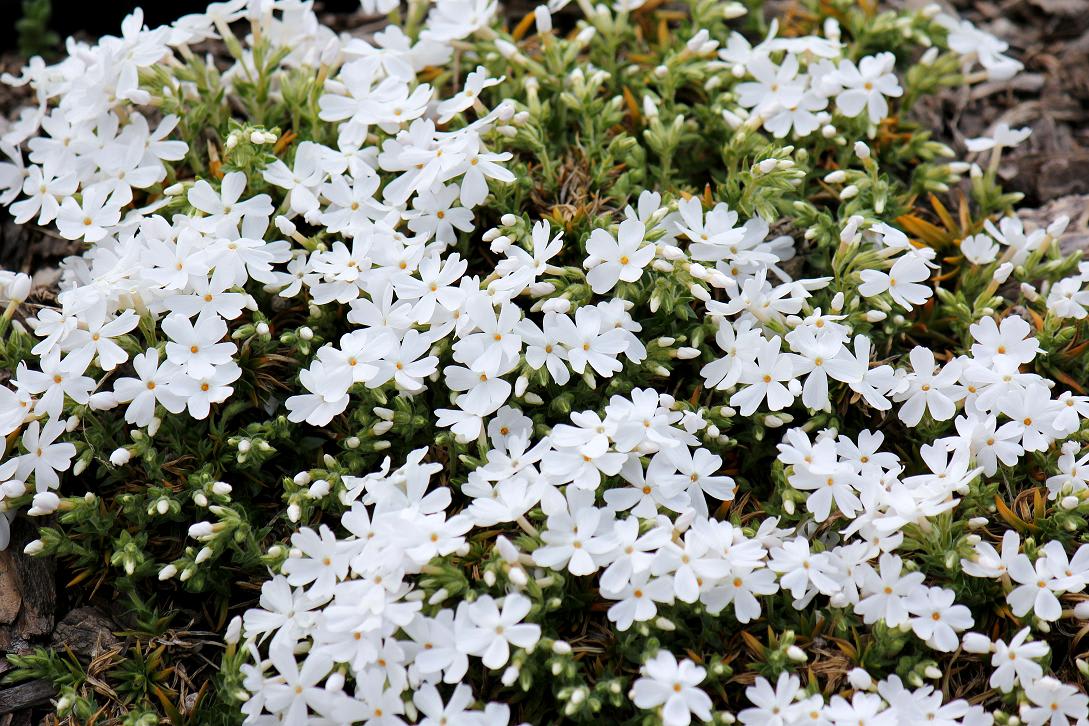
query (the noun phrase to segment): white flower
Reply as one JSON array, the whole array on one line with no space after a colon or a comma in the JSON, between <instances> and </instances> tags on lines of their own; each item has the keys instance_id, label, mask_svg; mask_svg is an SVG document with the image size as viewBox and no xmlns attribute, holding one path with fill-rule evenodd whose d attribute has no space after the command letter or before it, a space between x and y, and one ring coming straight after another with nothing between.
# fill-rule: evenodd
<instances>
[{"instance_id":1,"label":"white flower","mask_svg":"<svg viewBox=\"0 0 1089 726\"><path fill-rule=\"evenodd\" d=\"M956 633L972 626L974 621L967 607L954 603L955 594L950 590L938 587L917 588L906 600L907 609L914 615L909 621L915 634L933 648L943 652L951 652L957 648L959 641Z\"/></svg>"},{"instance_id":2,"label":"white flower","mask_svg":"<svg viewBox=\"0 0 1089 726\"><path fill-rule=\"evenodd\" d=\"M597 570L603 556L615 547L610 533L611 523L603 517L604 511L593 507L585 507L571 514L560 512L549 516L547 527L541 534L544 545L533 552L534 560L539 565L556 569L566 569L573 575L589 575Z\"/></svg>"},{"instance_id":3,"label":"white flower","mask_svg":"<svg viewBox=\"0 0 1089 726\"><path fill-rule=\"evenodd\" d=\"M858 115L865 109L871 123L876 124L888 115L888 104L885 97L899 97L904 93L892 71L895 65L895 56L887 51L873 56L863 56L856 67L850 60L841 60L834 79L845 89L836 95L836 103L838 110L847 116L854 117Z\"/></svg>"},{"instance_id":4,"label":"white flower","mask_svg":"<svg viewBox=\"0 0 1089 726\"><path fill-rule=\"evenodd\" d=\"M1065 684L1048 675L1024 687L1025 694L1031 702L1030 706L1021 712L1022 717L1029 726L1065 726L1073 720L1081 723L1089 714L1089 697L1082 693L1075 687Z\"/></svg>"},{"instance_id":5,"label":"white flower","mask_svg":"<svg viewBox=\"0 0 1089 726\"><path fill-rule=\"evenodd\" d=\"M739 406L742 415L748 416L753 414L766 398L768 410L778 411L792 404L795 398L788 385L795 380L792 358L781 351L781 340L777 335L769 340L765 339L759 340L759 346L755 359L744 368L738 381L746 386L731 396L730 401L731 406Z\"/></svg>"},{"instance_id":6,"label":"white flower","mask_svg":"<svg viewBox=\"0 0 1089 726\"><path fill-rule=\"evenodd\" d=\"M951 361L937 371L933 353L930 349L917 345L908 355L914 372L907 374L907 389L896 395L895 400L902 402L898 415L905 424L912 427L918 424L924 412L928 411L935 421L944 421L952 418L956 411L956 402L964 396L964 388L957 383L962 367L960 360Z\"/></svg>"},{"instance_id":7,"label":"white flower","mask_svg":"<svg viewBox=\"0 0 1089 726\"><path fill-rule=\"evenodd\" d=\"M870 269L863 270L859 273L863 281L858 288L859 293L866 297L875 297L887 292L893 300L906 309L911 310L913 306L923 305L932 295L934 291L928 285L918 284L930 279L930 272L924 261L914 255L904 255L897 259L888 273Z\"/></svg>"},{"instance_id":8,"label":"white flower","mask_svg":"<svg viewBox=\"0 0 1089 726\"><path fill-rule=\"evenodd\" d=\"M959 243L961 252L968 261L976 265L986 265L992 263L998 258L999 246L986 234L969 235Z\"/></svg>"},{"instance_id":9,"label":"white flower","mask_svg":"<svg viewBox=\"0 0 1089 726\"><path fill-rule=\"evenodd\" d=\"M471 655L479 656L486 667L495 671L502 667L509 661L511 645L522 648L530 648L540 639L541 627L535 624L522 622L532 607L531 601L523 595L512 593L502 599L502 611L497 603L490 595L484 595L464 608L464 617L460 608L456 622L459 649Z\"/></svg>"},{"instance_id":10,"label":"white flower","mask_svg":"<svg viewBox=\"0 0 1089 726\"><path fill-rule=\"evenodd\" d=\"M644 244L646 229L643 223L636 220L626 219L620 225L615 238L604 229L595 229L591 234L585 248L589 254L584 264L588 270L587 280L596 294L603 294L614 288L619 281L635 282L640 279L643 270L654 257L656 247L652 244Z\"/></svg>"},{"instance_id":11,"label":"white flower","mask_svg":"<svg viewBox=\"0 0 1089 726\"><path fill-rule=\"evenodd\" d=\"M783 670L779 676L774 689L767 679L758 676L754 685L747 688L745 694L754 707L742 710L738 715L739 721L747 726L788 726L802 717L808 700L798 703L797 698L804 693L800 688L800 681L798 677Z\"/></svg>"},{"instance_id":12,"label":"white flower","mask_svg":"<svg viewBox=\"0 0 1089 726\"><path fill-rule=\"evenodd\" d=\"M1062 591L1059 582L1050 570L1046 557L1038 558L1034 566L1025 554L1019 554L1009 563L1008 572L1010 578L1019 584L1006 597L1015 616L1022 617L1032 612L1042 620L1055 621L1060 617L1062 608L1055 591Z\"/></svg>"},{"instance_id":13,"label":"white flower","mask_svg":"<svg viewBox=\"0 0 1089 726\"><path fill-rule=\"evenodd\" d=\"M973 152L982 152L997 147L1011 148L1018 145L1031 135L1031 128L1026 127L1012 130L1006 122L999 122L995 127L991 135L966 140L965 144L968 151Z\"/></svg>"},{"instance_id":14,"label":"white flower","mask_svg":"<svg viewBox=\"0 0 1089 726\"><path fill-rule=\"evenodd\" d=\"M43 428L37 419L28 425L22 436L22 444L27 453L19 457L17 477L24 482L33 473L37 493L42 493L59 486L58 472L66 471L76 453L76 447L70 442L56 442L64 431L64 422L57 419L49 419Z\"/></svg>"},{"instance_id":15,"label":"white flower","mask_svg":"<svg viewBox=\"0 0 1089 726\"><path fill-rule=\"evenodd\" d=\"M993 642L994 653L991 664L994 668L990 680L990 686L999 688L1005 693L1010 692L1015 683L1028 684L1035 683L1043 674L1043 669L1035 660L1043 657L1050 651L1046 643L1037 641L1026 642L1031 630L1027 627L1022 629L1007 643L1000 639Z\"/></svg>"},{"instance_id":16,"label":"white flower","mask_svg":"<svg viewBox=\"0 0 1089 726\"><path fill-rule=\"evenodd\" d=\"M665 726L688 726L693 715L705 722L711 719L711 700L706 693L697 687L705 678L706 671L686 658L679 662L669 651L661 650L640 669L643 674L633 685L632 694L635 705L643 709L661 708L661 717Z\"/></svg>"}]
</instances>

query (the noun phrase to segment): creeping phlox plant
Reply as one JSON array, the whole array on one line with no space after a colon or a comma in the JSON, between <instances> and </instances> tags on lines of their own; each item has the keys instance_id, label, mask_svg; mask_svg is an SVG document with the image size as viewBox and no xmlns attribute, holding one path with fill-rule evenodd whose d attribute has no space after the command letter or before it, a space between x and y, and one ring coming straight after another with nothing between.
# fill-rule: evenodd
<instances>
[{"instance_id":1,"label":"creeping phlox plant","mask_svg":"<svg viewBox=\"0 0 1089 726\"><path fill-rule=\"evenodd\" d=\"M174 662L196 668L183 634L132 649L96 679L59 653L16 657L16 675L53 677L59 715L84 724L106 709L124 723L373 724L481 724L578 722L800 724L1087 724L1079 641L1089 617L1089 516L1088 266L1059 245L1067 220L1027 229L995 179L1002 153L1028 133L1000 125L961 161L910 119L913 104L943 87L1012 77L1020 67L999 40L933 9L877 13L869 3L813 2L767 25L758 8L706 0L541 6L522 19L485 0L363 0L366 12L391 15L388 27L366 38L338 35L318 23L309 2L230 0L156 30L129 16L119 36L68 44L68 57L52 67L35 58L12 84L29 84L36 100L4 132L0 190L18 222L52 226L84 251L63 261L58 294L32 293L27 275L4 272L0 403L2 540L15 513L52 515L26 552L56 557L89 594L187 612L195 630L218 632L217 669L183 699Z\"/></svg>"}]
</instances>

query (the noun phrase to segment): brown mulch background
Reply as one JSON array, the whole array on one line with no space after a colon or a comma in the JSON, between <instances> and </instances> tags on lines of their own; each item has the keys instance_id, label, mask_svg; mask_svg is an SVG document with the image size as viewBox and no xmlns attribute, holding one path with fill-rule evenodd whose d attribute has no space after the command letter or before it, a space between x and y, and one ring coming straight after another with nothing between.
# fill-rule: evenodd
<instances>
[{"instance_id":1,"label":"brown mulch background","mask_svg":"<svg viewBox=\"0 0 1089 726\"><path fill-rule=\"evenodd\" d=\"M953 11L1011 43L1011 53L1025 64L1025 69L1016 79L945 92L941 97L922 101L915 112L920 121L963 156L965 139L983 135L998 122L1033 128L1033 135L1017 149L1006 152L1000 172L1005 187L1025 193L1021 217L1042 226L1061 213L1072 218L1064 243L1065 249L1089 248L1089 0L954 0ZM85 658L116 642L110 631L120 629L115 621L65 591L64 575L56 573L52 562L23 556L22 547L34 537L34 523L20 517L13 525L12 547L0 554L0 652L21 652L36 644L67 646ZM17 226L5 211L0 212L0 268L33 273L40 302L50 299L60 258L78 251L79 246L35 225ZM43 722L52 692L48 684L34 683L0 688L0 726L30 726ZM374 26L360 13L327 14L323 21L340 30L362 34ZM0 116L10 115L29 98L26 89L12 89L0 84ZM0 56L0 71L17 72L22 60L9 52ZM890 4L920 5L924 0L889 0ZM11 667L0 658L0 678Z\"/></svg>"}]
</instances>

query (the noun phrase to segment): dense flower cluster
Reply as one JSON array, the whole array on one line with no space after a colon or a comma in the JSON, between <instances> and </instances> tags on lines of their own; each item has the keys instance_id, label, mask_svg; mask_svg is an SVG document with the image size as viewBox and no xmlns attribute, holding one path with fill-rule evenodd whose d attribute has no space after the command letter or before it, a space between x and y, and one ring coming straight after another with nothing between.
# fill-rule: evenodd
<instances>
[{"instance_id":1,"label":"dense flower cluster","mask_svg":"<svg viewBox=\"0 0 1089 726\"><path fill-rule=\"evenodd\" d=\"M34 61L14 83L31 84L38 101L5 132L0 192L19 222L35 219L87 248L64 262L57 301L12 322L32 288L26 274L2 273L4 355L20 359L0 394L0 432L10 444L0 463L0 540L19 507L59 517L78 537L50 528L27 551L89 560L96 496L61 498L63 472L147 482L147 493L118 495L119 508L186 526L188 543L161 556L127 530L107 556L120 571L198 590L209 585L206 563L224 561L268 576L227 630L222 686L251 724L489 724L622 714L670 724L1089 724L1089 699L1050 663L1052 623L1087 617L1089 480L1083 366L1060 370L1085 347L1089 265L1059 251L1066 220L1027 230L994 180L1000 155L1028 134L1004 126L968 145L990 165L934 161L952 152L915 130L890 135L913 99L944 84L1008 78L1019 69L1002 42L932 8L917 12L740 33L727 24L746 15L738 3L695 2L646 70L637 47L651 9L549 3L508 32L495 2L452 0L408 4L407 17L364 41L323 28L306 2L230 0L156 30L131 15L118 38L76 44L57 66ZM996 694L980 706L929 683L949 653L976 660ZM548 129L571 116L590 165L609 167L611 190L595 189L553 153ZM823 630L849 653L838 682L800 669L818 654ZM966 174L959 221L933 196L933 208L949 234L914 213L921 192L945 193ZM231 56L224 71L195 49L212 38ZM702 162L685 154L703 142L722 159ZM744 642L758 659L749 670L736 656ZM1032 488L1032 509L1006 504ZM393 4L364 0L368 12L391 12ZM580 182L593 204L568 194ZM710 125L700 142L689 121ZM636 125L643 142L616 129Z\"/></svg>"}]
</instances>

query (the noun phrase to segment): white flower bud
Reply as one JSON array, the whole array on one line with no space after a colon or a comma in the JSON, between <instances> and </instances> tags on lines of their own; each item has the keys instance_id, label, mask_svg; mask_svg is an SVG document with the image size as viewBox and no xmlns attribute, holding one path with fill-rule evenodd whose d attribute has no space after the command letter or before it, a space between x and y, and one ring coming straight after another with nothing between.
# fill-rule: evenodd
<instances>
[{"instance_id":1,"label":"white flower bud","mask_svg":"<svg viewBox=\"0 0 1089 726\"><path fill-rule=\"evenodd\" d=\"M756 165L761 174L766 174L774 171L777 167L778 163L777 159L772 158L763 160Z\"/></svg>"},{"instance_id":2,"label":"white flower bud","mask_svg":"<svg viewBox=\"0 0 1089 726\"><path fill-rule=\"evenodd\" d=\"M805 652L799 647L795 645L791 645L787 650L787 655L790 660L801 663L807 661L808 658Z\"/></svg>"},{"instance_id":3,"label":"white flower bud","mask_svg":"<svg viewBox=\"0 0 1089 726\"><path fill-rule=\"evenodd\" d=\"M1075 509L1079 504L1079 499L1075 496L1067 496L1062 498L1060 502L1061 507L1065 510L1069 511Z\"/></svg>"},{"instance_id":4,"label":"white flower bud","mask_svg":"<svg viewBox=\"0 0 1089 726\"><path fill-rule=\"evenodd\" d=\"M847 173L843 170L836 170L831 172L824 177L824 181L829 184L840 184L847 180Z\"/></svg>"},{"instance_id":5,"label":"white flower bud","mask_svg":"<svg viewBox=\"0 0 1089 726\"><path fill-rule=\"evenodd\" d=\"M304 326L298 329L298 334L299 338L304 341L309 341L313 339L314 335L313 331L309 326Z\"/></svg>"},{"instance_id":6,"label":"white flower bud","mask_svg":"<svg viewBox=\"0 0 1089 726\"><path fill-rule=\"evenodd\" d=\"M545 301L542 307L542 312L554 312L562 314L565 314L570 311L571 307L570 299L562 298L555 298Z\"/></svg>"},{"instance_id":7,"label":"white flower bud","mask_svg":"<svg viewBox=\"0 0 1089 726\"><path fill-rule=\"evenodd\" d=\"M285 216L279 215L274 218L275 225L282 235L292 236L297 233L297 226L289 219Z\"/></svg>"},{"instance_id":8,"label":"white flower bud","mask_svg":"<svg viewBox=\"0 0 1089 726\"><path fill-rule=\"evenodd\" d=\"M995 271L992 278L994 282L1001 284L1005 282L1011 275L1014 269L1014 264L1007 262L999 266Z\"/></svg>"},{"instance_id":9,"label":"white flower bud","mask_svg":"<svg viewBox=\"0 0 1089 726\"><path fill-rule=\"evenodd\" d=\"M178 573L176 566L172 564L168 564L161 569L158 574L158 579L161 581L165 581L174 577Z\"/></svg>"},{"instance_id":10,"label":"white flower bud","mask_svg":"<svg viewBox=\"0 0 1089 726\"><path fill-rule=\"evenodd\" d=\"M120 447L112 452L109 458L110 462L115 466L121 466L127 463L131 458L131 451L124 447Z\"/></svg>"},{"instance_id":11,"label":"white flower bud","mask_svg":"<svg viewBox=\"0 0 1089 726\"><path fill-rule=\"evenodd\" d=\"M748 8L740 2L733 1L731 2L727 2L722 8L722 15L726 21L739 18L747 14Z\"/></svg>"},{"instance_id":12,"label":"white flower bud","mask_svg":"<svg viewBox=\"0 0 1089 726\"><path fill-rule=\"evenodd\" d=\"M856 667L847 673L848 680L852 687L858 690L867 691L871 689L873 685L873 680L869 673L864 669L860 667Z\"/></svg>"},{"instance_id":13,"label":"white flower bud","mask_svg":"<svg viewBox=\"0 0 1089 726\"><path fill-rule=\"evenodd\" d=\"M320 479L316 481L309 487L307 492L309 497L313 499L319 499L328 495L331 490L331 486L330 482L324 479Z\"/></svg>"},{"instance_id":14,"label":"white flower bud","mask_svg":"<svg viewBox=\"0 0 1089 726\"><path fill-rule=\"evenodd\" d=\"M991 640L985 635L975 632L967 632L962 637L962 647L967 652L977 654L983 654L991 652L993 646Z\"/></svg>"},{"instance_id":15,"label":"white flower bud","mask_svg":"<svg viewBox=\"0 0 1089 726\"><path fill-rule=\"evenodd\" d=\"M923 675L927 678L933 680L938 679L942 677L942 671L933 665L928 665L924 670Z\"/></svg>"},{"instance_id":16,"label":"white flower bud","mask_svg":"<svg viewBox=\"0 0 1089 726\"><path fill-rule=\"evenodd\" d=\"M1058 238L1065 232L1070 220L1067 215L1061 215L1052 222L1046 229L1046 233L1053 238Z\"/></svg>"},{"instance_id":17,"label":"white flower bud","mask_svg":"<svg viewBox=\"0 0 1089 726\"><path fill-rule=\"evenodd\" d=\"M200 539L212 536L214 533L214 529L212 523L206 521L202 521L194 524L189 527L188 534L191 538Z\"/></svg>"},{"instance_id":18,"label":"white flower bud","mask_svg":"<svg viewBox=\"0 0 1089 726\"><path fill-rule=\"evenodd\" d=\"M512 583L519 587L525 587L528 583L528 577L525 571L520 567L512 567L508 575L509 578Z\"/></svg>"},{"instance_id":19,"label":"white flower bud","mask_svg":"<svg viewBox=\"0 0 1089 726\"><path fill-rule=\"evenodd\" d=\"M692 347L685 346L677 349L676 354L677 358L683 360L690 360L699 357L700 353L699 349Z\"/></svg>"},{"instance_id":20,"label":"white flower bud","mask_svg":"<svg viewBox=\"0 0 1089 726\"><path fill-rule=\"evenodd\" d=\"M857 185L852 184L843 188L838 197L842 200L848 200L858 195L860 191Z\"/></svg>"},{"instance_id":21,"label":"white flower bud","mask_svg":"<svg viewBox=\"0 0 1089 726\"><path fill-rule=\"evenodd\" d=\"M520 55L520 54L516 46L509 42L502 39L496 39L495 41L496 49L499 51L500 55L509 60Z\"/></svg>"},{"instance_id":22,"label":"white flower bud","mask_svg":"<svg viewBox=\"0 0 1089 726\"><path fill-rule=\"evenodd\" d=\"M703 302L708 302L712 299L708 290L701 285L694 283L689 286L689 290L693 297Z\"/></svg>"},{"instance_id":23,"label":"white flower bud","mask_svg":"<svg viewBox=\"0 0 1089 726\"><path fill-rule=\"evenodd\" d=\"M29 556L33 556L38 554L44 550L44 543L39 539L35 539L28 543L23 549L23 553Z\"/></svg>"},{"instance_id":24,"label":"white flower bud","mask_svg":"<svg viewBox=\"0 0 1089 726\"><path fill-rule=\"evenodd\" d=\"M854 145L854 152L860 159L865 160L869 159L871 156L871 151L867 144L861 141L857 141Z\"/></svg>"},{"instance_id":25,"label":"white flower bud","mask_svg":"<svg viewBox=\"0 0 1089 726\"><path fill-rule=\"evenodd\" d=\"M867 322L874 323L880 322L886 319L887 315L884 311L878 310L870 310L865 313L864 317Z\"/></svg>"},{"instance_id":26,"label":"white flower bud","mask_svg":"<svg viewBox=\"0 0 1089 726\"><path fill-rule=\"evenodd\" d=\"M43 516L51 514L59 507L60 501L59 497L53 492L48 491L37 493L33 498L31 507L27 513L31 516Z\"/></svg>"},{"instance_id":27,"label":"white flower bud","mask_svg":"<svg viewBox=\"0 0 1089 726\"><path fill-rule=\"evenodd\" d=\"M544 297L553 294L556 290L556 286L554 283L546 281L538 281L532 283L528 286L528 290L533 297L536 298Z\"/></svg>"},{"instance_id":28,"label":"white flower bud","mask_svg":"<svg viewBox=\"0 0 1089 726\"><path fill-rule=\"evenodd\" d=\"M298 522L301 517L301 509L298 504L293 503L288 506L287 511L289 519L292 523Z\"/></svg>"},{"instance_id":29,"label":"white flower bud","mask_svg":"<svg viewBox=\"0 0 1089 726\"><path fill-rule=\"evenodd\" d=\"M521 375L515 380L514 393L515 397L522 397L528 388L529 380L525 375Z\"/></svg>"},{"instance_id":30,"label":"white flower bud","mask_svg":"<svg viewBox=\"0 0 1089 726\"><path fill-rule=\"evenodd\" d=\"M1076 618L1082 620L1089 620L1089 600L1084 600L1077 603L1073 609L1073 613Z\"/></svg>"}]
</instances>

